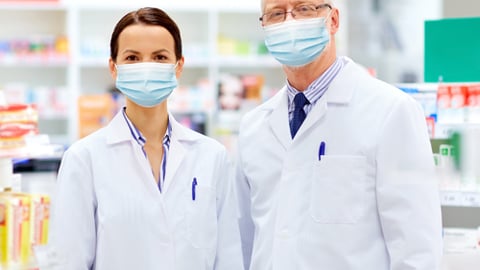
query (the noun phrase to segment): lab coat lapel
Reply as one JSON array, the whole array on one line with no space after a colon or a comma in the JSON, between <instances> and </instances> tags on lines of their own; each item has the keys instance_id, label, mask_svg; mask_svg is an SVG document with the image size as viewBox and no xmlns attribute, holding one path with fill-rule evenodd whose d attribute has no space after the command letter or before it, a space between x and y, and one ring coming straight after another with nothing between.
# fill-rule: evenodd
<instances>
[{"instance_id":1,"label":"lab coat lapel","mask_svg":"<svg viewBox=\"0 0 480 270\"><path fill-rule=\"evenodd\" d=\"M169 120L172 126L172 135L170 139L170 146L167 159L167 166L165 176L165 180L163 190L165 193L173 183L175 177L174 177L182 162L186 154L187 150L183 144L179 140L180 134L183 134L182 127L180 127L178 123L172 118L174 117L169 117Z\"/></svg>"},{"instance_id":2,"label":"lab coat lapel","mask_svg":"<svg viewBox=\"0 0 480 270\"><path fill-rule=\"evenodd\" d=\"M185 149L184 145L174 138L172 138L169 152L167 161L167 165L163 190L163 192L167 192L168 188L172 185L175 178L174 177L184 158L187 150Z\"/></svg>"},{"instance_id":3,"label":"lab coat lapel","mask_svg":"<svg viewBox=\"0 0 480 270\"><path fill-rule=\"evenodd\" d=\"M356 64L349 60L346 65L333 80L324 94L316 103L307 116L297 133L294 141L300 138L310 129L318 125L318 124L325 116L330 105L331 106L348 105L352 98L357 84L357 74L361 73L363 70L359 68Z\"/></svg>"},{"instance_id":4,"label":"lab coat lapel","mask_svg":"<svg viewBox=\"0 0 480 270\"><path fill-rule=\"evenodd\" d=\"M289 125L288 110L288 99L285 87L278 92L271 102L267 109L272 109L270 117L268 121L271 129L274 135L286 150L290 146L291 142L291 137Z\"/></svg>"},{"instance_id":5,"label":"lab coat lapel","mask_svg":"<svg viewBox=\"0 0 480 270\"><path fill-rule=\"evenodd\" d=\"M155 195L159 194L158 193L158 188L155 182L151 169L150 165L148 161L145 157L140 145L134 140L126 122L123 115L123 112L120 110L110 122L106 127L107 137L107 144L112 145L120 143L127 141L131 147L132 155L127 156L125 157L132 166L138 166L142 168L138 171L143 175L139 179L142 179L148 191Z\"/></svg>"},{"instance_id":6,"label":"lab coat lapel","mask_svg":"<svg viewBox=\"0 0 480 270\"><path fill-rule=\"evenodd\" d=\"M201 136L201 135L183 126L174 119L171 113L169 113L169 120L171 124L172 130L172 134L170 142L170 147L167 159L167 165L165 179L165 183L164 187L163 192L167 192L170 186L173 185L176 178L175 176L183 162L186 156L188 151L187 147L191 147L193 141L198 140Z\"/></svg>"},{"instance_id":7,"label":"lab coat lapel","mask_svg":"<svg viewBox=\"0 0 480 270\"><path fill-rule=\"evenodd\" d=\"M294 140L300 138L306 132L311 128L317 124L325 115L327 111L327 104L326 99L324 99L320 98L309 113L302 124L297 132L297 133L294 138Z\"/></svg>"}]
</instances>

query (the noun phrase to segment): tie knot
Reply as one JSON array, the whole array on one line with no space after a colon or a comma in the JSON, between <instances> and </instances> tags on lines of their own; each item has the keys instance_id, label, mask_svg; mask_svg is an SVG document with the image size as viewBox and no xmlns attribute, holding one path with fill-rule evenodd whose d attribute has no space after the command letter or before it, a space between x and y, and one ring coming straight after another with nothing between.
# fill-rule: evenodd
<instances>
[{"instance_id":1,"label":"tie knot","mask_svg":"<svg viewBox=\"0 0 480 270\"><path fill-rule=\"evenodd\" d=\"M298 109L302 108L307 104L309 104L309 102L308 100L303 93L299 93L295 95L294 100L295 108L299 108Z\"/></svg>"}]
</instances>

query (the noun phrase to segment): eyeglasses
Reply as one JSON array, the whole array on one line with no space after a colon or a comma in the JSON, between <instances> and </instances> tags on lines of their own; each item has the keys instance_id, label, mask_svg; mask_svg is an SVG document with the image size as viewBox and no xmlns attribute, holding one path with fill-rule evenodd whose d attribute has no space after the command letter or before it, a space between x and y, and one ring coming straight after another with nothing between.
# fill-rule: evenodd
<instances>
[{"instance_id":1,"label":"eyeglasses","mask_svg":"<svg viewBox=\"0 0 480 270\"><path fill-rule=\"evenodd\" d=\"M317 6L313 5L301 5L294 7L291 11L287 11L283 9L279 9L279 8L271 10L267 13L263 14L259 19L262 23L262 25L270 25L280 23L285 21L287 14L290 13L294 19L307 19L317 17L319 14L319 10L327 7L332 10L332 6L329 4L322 4Z\"/></svg>"}]
</instances>

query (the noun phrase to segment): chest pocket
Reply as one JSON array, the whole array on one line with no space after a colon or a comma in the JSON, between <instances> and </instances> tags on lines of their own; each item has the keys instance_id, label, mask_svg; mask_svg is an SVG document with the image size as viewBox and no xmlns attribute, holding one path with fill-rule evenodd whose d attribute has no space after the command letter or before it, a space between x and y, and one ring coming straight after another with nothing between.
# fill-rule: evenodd
<instances>
[{"instance_id":1,"label":"chest pocket","mask_svg":"<svg viewBox=\"0 0 480 270\"><path fill-rule=\"evenodd\" d=\"M367 178L366 173L367 164L366 157L362 156L332 156L324 155L321 160L315 163L311 186L310 203L310 214L314 221L318 223L331 224L353 224L357 222L360 217L365 206L365 182Z\"/></svg>"},{"instance_id":2,"label":"chest pocket","mask_svg":"<svg viewBox=\"0 0 480 270\"><path fill-rule=\"evenodd\" d=\"M211 248L215 247L217 240L217 219L215 190L210 187L197 185L195 188L195 200L190 196L187 205L186 213L187 233L187 237L191 243L196 248Z\"/></svg>"}]
</instances>

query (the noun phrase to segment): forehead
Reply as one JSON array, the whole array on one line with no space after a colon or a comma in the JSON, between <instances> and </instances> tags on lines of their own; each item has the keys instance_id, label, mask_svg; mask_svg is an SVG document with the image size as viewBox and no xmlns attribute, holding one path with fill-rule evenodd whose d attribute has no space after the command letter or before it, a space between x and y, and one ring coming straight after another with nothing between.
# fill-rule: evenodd
<instances>
[{"instance_id":1,"label":"forehead","mask_svg":"<svg viewBox=\"0 0 480 270\"><path fill-rule=\"evenodd\" d=\"M120 34L118 39L119 53L126 49L139 50L154 50L165 49L173 51L174 49L174 41L173 37L167 29L161 26L153 25L137 24L126 27Z\"/></svg>"},{"instance_id":2,"label":"forehead","mask_svg":"<svg viewBox=\"0 0 480 270\"><path fill-rule=\"evenodd\" d=\"M262 7L265 11L265 9L269 9L279 7L296 6L302 4L320 4L317 2L322 2L318 0L317 1L313 0L263 0L263 5Z\"/></svg>"}]
</instances>

